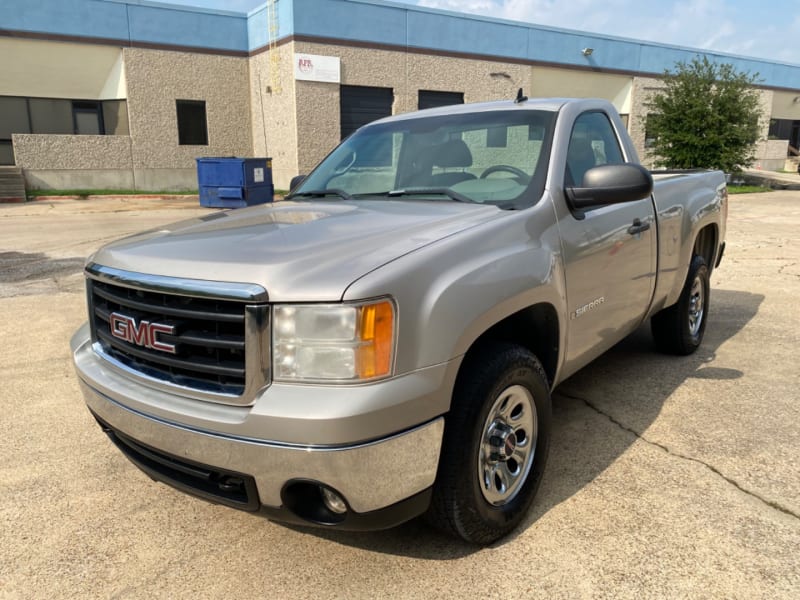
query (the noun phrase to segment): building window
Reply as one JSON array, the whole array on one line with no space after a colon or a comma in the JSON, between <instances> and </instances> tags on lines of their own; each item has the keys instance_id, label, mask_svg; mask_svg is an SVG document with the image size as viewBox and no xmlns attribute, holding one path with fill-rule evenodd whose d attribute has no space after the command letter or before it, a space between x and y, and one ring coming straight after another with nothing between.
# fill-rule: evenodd
<instances>
[{"instance_id":1,"label":"building window","mask_svg":"<svg viewBox=\"0 0 800 600\"><path fill-rule=\"evenodd\" d=\"M340 90L340 127L341 139L345 138L362 126L372 121L392 115L393 88L386 88L359 86L351 86L341 85Z\"/></svg>"},{"instance_id":2,"label":"building window","mask_svg":"<svg viewBox=\"0 0 800 600\"><path fill-rule=\"evenodd\" d=\"M127 104L125 100L111 100L102 102L102 113L104 129L104 133L108 135L129 135Z\"/></svg>"},{"instance_id":3,"label":"building window","mask_svg":"<svg viewBox=\"0 0 800 600\"><path fill-rule=\"evenodd\" d=\"M206 112L206 105L205 101L190 100L176 100L179 145L208 145L208 138Z\"/></svg>"},{"instance_id":4,"label":"building window","mask_svg":"<svg viewBox=\"0 0 800 600\"><path fill-rule=\"evenodd\" d=\"M653 126L657 117L652 114L647 114L645 121L645 138L644 145L645 149L650 149L654 147L656 143L657 139L655 134L653 130Z\"/></svg>"},{"instance_id":5,"label":"building window","mask_svg":"<svg viewBox=\"0 0 800 600\"><path fill-rule=\"evenodd\" d=\"M93 101L73 101L72 104L73 129L74 133L80 135L100 135L104 133L103 121L102 116L101 103Z\"/></svg>"},{"instance_id":6,"label":"building window","mask_svg":"<svg viewBox=\"0 0 800 600\"><path fill-rule=\"evenodd\" d=\"M0 164L15 164L12 145L12 134L41 134L70 135L79 134L102 135L129 135L127 100L80 100L0 96Z\"/></svg>"},{"instance_id":7,"label":"building window","mask_svg":"<svg viewBox=\"0 0 800 600\"><path fill-rule=\"evenodd\" d=\"M74 131L74 122L72 110L72 104L71 100L38 98L29 98L28 103L30 112L31 128L31 133L38 134L72 135Z\"/></svg>"},{"instance_id":8,"label":"building window","mask_svg":"<svg viewBox=\"0 0 800 600\"><path fill-rule=\"evenodd\" d=\"M12 142L10 140L6 140L0 139L0 166L11 165L15 164Z\"/></svg>"},{"instance_id":9,"label":"building window","mask_svg":"<svg viewBox=\"0 0 800 600\"><path fill-rule=\"evenodd\" d=\"M418 93L418 109L420 110L445 106L455 105L464 103L464 94L460 92L449 92L421 90Z\"/></svg>"},{"instance_id":10,"label":"building window","mask_svg":"<svg viewBox=\"0 0 800 600\"><path fill-rule=\"evenodd\" d=\"M13 97L0 97L0 165L14 165L14 157L11 137L13 133L30 133L30 124L28 115L27 102L25 98Z\"/></svg>"}]
</instances>

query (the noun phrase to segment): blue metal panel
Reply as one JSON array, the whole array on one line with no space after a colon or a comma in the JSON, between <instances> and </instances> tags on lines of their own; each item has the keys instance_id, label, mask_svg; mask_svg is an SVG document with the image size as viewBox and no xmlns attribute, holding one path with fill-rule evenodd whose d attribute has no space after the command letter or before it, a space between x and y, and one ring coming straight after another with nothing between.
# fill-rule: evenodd
<instances>
[{"instance_id":1,"label":"blue metal panel","mask_svg":"<svg viewBox=\"0 0 800 600\"><path fill-rule=\"evenodd\" d=\"M166 7L129 5L128 9L131 39L140 42L189 46L239 51L248 51L247 19L245 15L233 16L201 12L172 9Z\"/></svg>"},{"instance_id":2,"label":"blue metal panel","mask_svg":"<svg viewBox=\"0 0 800 600\"><path fill-rule=\"evenodd\" d=\"M517 25L506 22L481 20L473 18L417 11L408 11L407 37L409 47L430 48L444 51L524 58L527 53L528 45L527 27L521 24Z\"/></svg>"},{"instance_id":3,"label":"blue metal panel","mask_svg":"<svg viewBox=\"0 0 800 600\"><path fill-rule=\"evenodd\" d=\"M679 61L688 61L700 54L701 51L689 52L679 48L673 47L674 48L651 44L642 44L639 67L639 71L661 75L666 69L670 69Z\"/></svg>"},{"instance_id":4,"label":"blue metal panel","mask_svg":"<svg viewBox=\"0 0 800 600\"><path fill-rule=\"evenodd\" d=\"M126 5L92 0L2 0L2 10L0 10L0 29L37 33L47 33L61 35L128 40Z\"/></svg>"},{"instance_id":5,"label":"blue metal panel","mask_svg":"<svg viewBox=\"0 0 800 600\"><path fill-rule=\"evenodd\" d=\"M382 43L402 46L406 45L406 16L409 11L404 5L391 5L382 3L321 0L293 0L294 33L375 43Z\"/></svg>"},{"instance_id":6,"label":"blue metal panel","mask_svg":"<svg viewBox=\"0 0 800 600\"><path fill-rule=\"evenodd\" d=\"M266 4L249 13L247 22L249 50L253 51L267 46L269 42L269 37L268 32L269 28ZM276 10L279 26L277 40L294 34L293 23L294 6L292 0L278 0L276 4Z\"/></svg>"}]
</instances>

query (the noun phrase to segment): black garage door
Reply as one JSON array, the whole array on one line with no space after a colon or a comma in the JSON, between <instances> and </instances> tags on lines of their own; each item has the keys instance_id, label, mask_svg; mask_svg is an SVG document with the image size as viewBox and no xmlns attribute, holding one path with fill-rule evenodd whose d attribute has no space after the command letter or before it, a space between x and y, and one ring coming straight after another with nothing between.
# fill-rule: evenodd
<instances>
[{"instance_id":1,"label":"black garage door","mask_svg":"<svg viewBox=\"0 0 800 600\"><path fill-rule=\"evenodd\" d=\"M393 88L384 88L360 86L341 86L340 88L340 116L341 136L342 140L360 127L372 121L392 115Z\"/></svg>"},{"instance_id":2,"label":"black garage door","mask_svg":"<svg viewBox=\"0 0 800 600\"><path fill-rule=\"evenodd\" d=\"M429 91L420 89L418 97L418 109L421 110L425 109L464 103L464 94L459 92Z\"/></svg>"}]
</instances>

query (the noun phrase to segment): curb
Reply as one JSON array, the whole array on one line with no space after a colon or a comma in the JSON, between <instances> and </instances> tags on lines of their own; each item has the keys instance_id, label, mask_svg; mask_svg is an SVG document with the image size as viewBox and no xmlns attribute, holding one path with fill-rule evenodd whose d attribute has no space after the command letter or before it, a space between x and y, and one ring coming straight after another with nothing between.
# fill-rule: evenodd
<instances>
[{"instance_id":1,"label":"curb","mask_svg":"<svg viewBox=\"0 0 800 600\"><path fill-rule=\"evenodd\" d=\"M199 195L169 195L147 194L137 195L139 194L126 194L122 195L114 194L108 194L106 195L70 195L48 196L41 196L29 197L28 200L32 202L41 201L74 200L96 200L119 199L152 200L199 200Z\"/></svg>"},{"instance_id":2,"label":"curb","mask_svg":"<svg viewBox=\"0 0 800 600\"><path fill-rule=\"evenodd\" d=\"M170 195L148 194L126 194L122 195L116 194L109 194L107 195L64 195L42 196L18 197L0 197L0 204L9 203L20 203L46 201L49 202L67 200L99 200L120 199L143 200L158 200L167 201L172 200L199 201L199 195L195 194L184 195L180 194Z\"/></svg>"},{"instance_id":3,"label":"curb","mask_svg":"<svg viewBox=\"0 0 800 600\"><path fill-rule=\"evenodd\" d=\"M773 176L768 172L760 172L756 173L752 171L746 171L740 175L741 179L748 185L762 185L770 188L774 190L790 190L795 191L800 190L800 178L791 176Z\"/></svg>"}]
</instances>

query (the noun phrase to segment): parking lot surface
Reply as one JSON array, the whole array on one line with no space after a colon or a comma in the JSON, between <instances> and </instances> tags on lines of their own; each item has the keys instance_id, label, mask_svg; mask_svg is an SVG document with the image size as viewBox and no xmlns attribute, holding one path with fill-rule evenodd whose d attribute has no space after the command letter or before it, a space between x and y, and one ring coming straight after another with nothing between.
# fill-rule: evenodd
<instances>
[{"instance_id":1,"label":"parking lot surface","mask_svg":"<svg viewBox=\"0 0 800 600\"><path fill-rule=\"evenodd\" d=\"M555 598L641 597L800 598L800 341L800 191L731 197L726 256L712 279L711 313L704 344L694 356L679 358L655 354L646 326L555 391L553 445L540 493L524 526L491 548L475 548L442 536L418 520L382 533L352 533L288 527L195 499L147 479L110 444L84 407L71 364L68 341L86 315L81 269L85 258L102 243L141 230L210 212L192 203L126 200L41 202L0 206L0 362L3 366L0 447L0 598Z\"/></svg>"}]
</instances>

